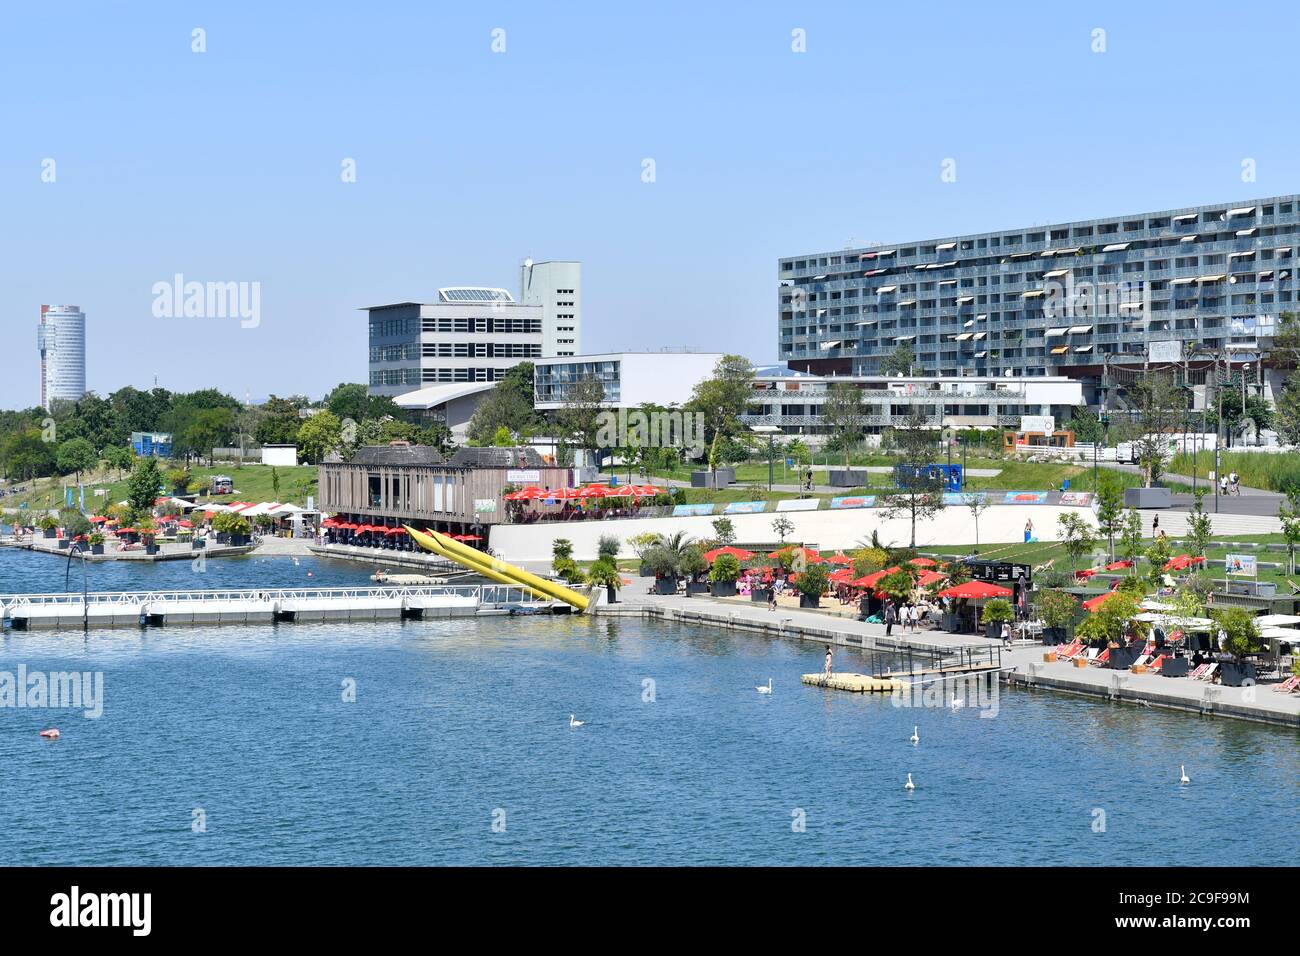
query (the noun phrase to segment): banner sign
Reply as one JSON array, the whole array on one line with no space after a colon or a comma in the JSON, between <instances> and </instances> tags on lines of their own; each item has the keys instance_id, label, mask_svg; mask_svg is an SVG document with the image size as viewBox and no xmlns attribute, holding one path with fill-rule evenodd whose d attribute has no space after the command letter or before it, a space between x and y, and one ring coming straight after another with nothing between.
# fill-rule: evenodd
<instances>
[{"instance_id":1,"label":"banner sign","mask_svg":"<svg viewBox=\"0 0 1300 956\"><path fill-rule=\"evenodd\" d=\"M1092 493L1088 492L1063 492L1060 496L1059 503L1063 505L1075 505L1086 506L1091 503Z\"/></svg>"},{"instance_id":2,"label":"banner sign","mask_svg":"<svg viewBox=\"0 0 1300 956\"><path fill-rule=\"evenodd\" d=\"M751 501L749 502L733 502L727 503L723 510L722 514L751 514L764 512L766 508L766 501Z\"/></svg>"},{"instance_id":3,"label":"banner sign","mask_svg":"<svg viewBox=\"0 0 1300 956\"><path fill-rule=\"evenodd\" d=\"M1225 558L1225 565L1226 573L1230 575L1242 575L1254 577L1258 575L1257 557L1252 554L1238 554L1228 553Z\"/></svg>"},{"instance_id":4,"label":"banner sign","mask_svg":"<svg viewBox=\"0 0 1300 956\"><path fill-rule=\"evenodd\" d=\"M540 470L532 469L509 469L506 474L507 483L535 484L539 484L541 480Z\"/></svg>"},{"instance_id":5,"label":"banner sign","mask_svg":"<svg viewBox=\"0 0 1300 956\"><path fill-rule=\"evenodd\" d=\"M867 508L874 507L876 500L876 496L863 496L849 497L832 497L830 504L831 509Z\"/></svg>"},{"instance_id":6,"label":"banner sign","mask_svg":"<svg viewBox=\"0 0 1300 956\"><path fill-rule=\"evenodd\" d=\"M818 509L820 503L819 499L813 498L806 499L790 499L778 501L776 511L814 511Z\"/></svg>"},{"instance_id":7,"label":"banner sign","mask_svg":"<svg viewBox=\"0 0 1300 956\"><path fill-rule=\"evenodd\" d=\"M981 492L951 492L942 494L944 505L968 506L973 502L980 502L985 501L987 497L985 493Z\"/></svg>"},{"instance_id":8,"label":"banner sign","mask_svg":"<svg viewBox=\"0 0 1300 956\"><path fill-rule=\"evenodd\" d=\"M1046 504L1048 500L1048 492L1030 492L1010 491L1005 494L1004 501L1005 504Z\"/></svg>"},{"instance_id":9,"label":"banner sign","mask_svg":"<svg viewBox=\"0 0 1300 956\"><path fill-rule=\"evenodd\" d=\"M1054 416L1038 416L1022 415L1020 419L1020 431L1047 434L1052 434L1055 429L1055 421Z\"/></svg>"},{"instance_id":10,"label":"banner sign","mask_svg":"<svg viewBox=\"0 0 1300 956\"><path fill-rule=\"evenodd\" d=\"M474 504L474 510L476 514L481 513L494 513L497 509L497 503L495 499L475 499Z\"/></svg>"},{"instance_id":11,"label":"banner sign","mask_svg":"<svg viewBox=\"0 0 1300 956\"><path fill-rule=\"evenodd\" d=\"M711 503L703 504L678 504L673 507L672 517L693 516L705 516L713 514L714 505Z\"/></svg>"}]
</instances>

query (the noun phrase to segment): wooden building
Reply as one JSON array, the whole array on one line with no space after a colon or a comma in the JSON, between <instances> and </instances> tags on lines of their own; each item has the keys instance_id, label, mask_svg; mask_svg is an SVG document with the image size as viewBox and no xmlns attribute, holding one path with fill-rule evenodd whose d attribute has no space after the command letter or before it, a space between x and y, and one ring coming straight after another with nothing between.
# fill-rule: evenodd
<instances>
[{"instance_id":1,"label":"wooden building","mask_svg":"<svg viewBox=\"0 0 1300 956\"><path fill-rule=\"evenodd\" d=\"M507 486L536 485L543 488L568 488L573 477L571 469L550 465L532 448L461 448L448 460L434 448L397 442L384 446L362 447L349 461L327 460L319 466L319 509L356 521L391 526L409 523L455 533L506 521L502 494Z\"/></svg>"}]
</instances>

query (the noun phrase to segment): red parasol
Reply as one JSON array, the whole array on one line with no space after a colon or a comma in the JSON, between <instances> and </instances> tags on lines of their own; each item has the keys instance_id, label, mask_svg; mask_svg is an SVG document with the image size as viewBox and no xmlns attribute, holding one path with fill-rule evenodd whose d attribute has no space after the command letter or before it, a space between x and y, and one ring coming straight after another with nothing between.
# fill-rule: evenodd
<instances>
[{"instance_id":1,"label":"red parasol","mask_svg":"<svg viewBox=\"0 0 1300 956\"><path fill-rule=\"evenodd\" d=\"M951 599L973 599L977 600L1004 597L1011 597L1013 593L1011 589L987 582L972 580L939 592L939 597L947 597Z\"/></svg>"},{"instance_id":2,"label":"red parasol","mask_svg":"<svg viewBox=\"0 0 1300 956\"><path fill-rule=\"evenodd\" d=\"M712 563L718 557L724 554L729 554L741 561L748 560L754 557L754 553L746 550L729 546L724 546L704 553L703 557L707 562Z\"/></svg>"}]
</instances>

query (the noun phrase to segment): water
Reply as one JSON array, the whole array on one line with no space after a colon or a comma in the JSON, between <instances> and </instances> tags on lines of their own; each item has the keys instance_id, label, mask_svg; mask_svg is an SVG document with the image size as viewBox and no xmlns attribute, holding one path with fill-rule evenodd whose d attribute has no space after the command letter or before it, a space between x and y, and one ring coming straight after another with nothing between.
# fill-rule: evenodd
<instances>
[{"instance_id":1,"label":"water","mask_svg":"<svg viewBox=\"0 0 1300 956\"><path fill-rule=\"evenodd\" d=\"M1299 822L1297 735L1286 730L1115 705L1054 693L1001 690L998 717L984 720L977 710L901 709L884 699L804 688L798 675L821 668L819 645L626 619L532 617L349 625L297 625L47 633L6 632L0 649L0 669L101 670L105 681L105 715L90 721L73 712L0 708L0 864L1064 864L1278 864ZM329 561L210 561L203 585L358 584L370 570ZM94 566L91 587L193 587L195 576L181 564ZM0 552L0 591L62 587L62 567L46 556ZM836 666L851 670L861 659L839 650ZM64 733L55 743L37 737L51 723ZM776 691L770 698L753 691L771 675ZM204 812L206 833L191 830L196 809ZM343 701L346 680L355 680L356 702ZM806 832L791 831L797 809L806 817ZM505 832L491 829L497 810L504 811ZM570 731L570 711L587 725ZM1178 786L1180 763L1193 783ZM921 745L907 743L916 723ZM909 771L918 789L902 789Z\"/></svg>"}]
</instances>

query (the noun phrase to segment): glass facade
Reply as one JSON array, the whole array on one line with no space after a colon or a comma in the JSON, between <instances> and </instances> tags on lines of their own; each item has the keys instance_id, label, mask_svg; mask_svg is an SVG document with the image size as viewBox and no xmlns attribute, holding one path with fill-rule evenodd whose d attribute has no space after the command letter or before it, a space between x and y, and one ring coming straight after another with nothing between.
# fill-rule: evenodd
<instances>
[{"instance_id":1,"label":"glass facade","mask_svg":"<svg viewBox=\"0 0 1300 956\"><path fill-rule=\"evenodd\" d=\"M781 360L810 370L859 375L879 374L881 361L905 343L913 348L915 374L940 375L1096 377L1106 364L1143 363L1151 343L1170 343L1150 355L1186 354L1180 349L1245 350L1266 345L1280 313L1297 309L1296 253L1300 243L1300 196L1281 197L782 258L778 264L778 353Z\"/></svg>"},{"instance_id":2,"label":"glass facade","mask_svg":"<svg viewBox=\"0 0 1300 956\"><path fill-rule=\"evenodd\" d=\"M617 360L605 360L539 364L535 371L535 399L537 403L561 403L566 402L570 386L578 382L593 378L602 383L605 402L616 404L621 400L621 363Z\"/></svg>"}]
</instances>

